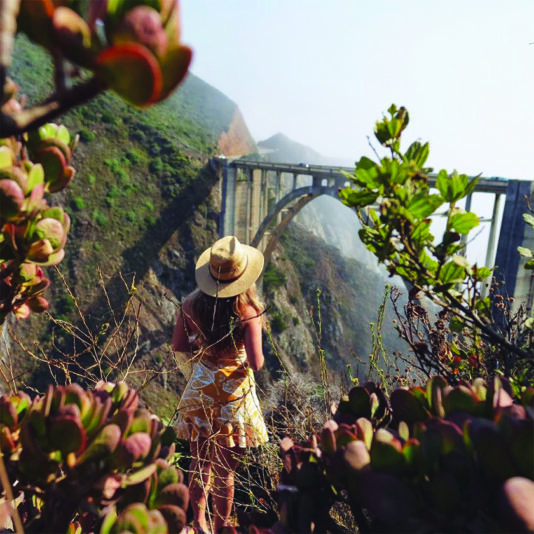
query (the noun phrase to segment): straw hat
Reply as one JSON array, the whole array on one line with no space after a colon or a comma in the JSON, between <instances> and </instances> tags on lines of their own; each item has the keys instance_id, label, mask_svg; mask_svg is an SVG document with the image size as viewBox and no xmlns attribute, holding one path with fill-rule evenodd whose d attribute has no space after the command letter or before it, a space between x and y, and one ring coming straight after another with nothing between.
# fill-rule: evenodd
<instances>
[{"instance_id":1,"label":"straw hat","mask_svg":"<svg viewBox=\"0 0 534 534\"><path fill-rule=\"evenodd\" d=\"M264 263L264 256L257 248L242 244L235 236L225 236L214 243L212 247L205 250L200 256L196 264L195 276L198 288L204 293L214 297L225 298L235 296L247 290L260 277Z\"/></svg>"}]
</instances>

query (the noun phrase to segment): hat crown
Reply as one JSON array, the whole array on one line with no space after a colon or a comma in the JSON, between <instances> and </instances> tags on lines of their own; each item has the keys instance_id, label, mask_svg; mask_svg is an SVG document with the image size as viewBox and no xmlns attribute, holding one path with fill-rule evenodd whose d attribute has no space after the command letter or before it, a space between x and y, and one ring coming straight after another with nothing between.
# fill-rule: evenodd
<instances>
[{"instance_id":1,"label":"hat crown","mask_svg":"<svg viewBox=\"0 0 534 534\"><path fill-rule=\"evenodd\" d=\"M239 241L235 236L225 236L217 241L211 248L210 255L210 274L217 280L227 282L236 279L243 274L247 266L248 259L243 247Z\"/></svg>"}]
</instances>

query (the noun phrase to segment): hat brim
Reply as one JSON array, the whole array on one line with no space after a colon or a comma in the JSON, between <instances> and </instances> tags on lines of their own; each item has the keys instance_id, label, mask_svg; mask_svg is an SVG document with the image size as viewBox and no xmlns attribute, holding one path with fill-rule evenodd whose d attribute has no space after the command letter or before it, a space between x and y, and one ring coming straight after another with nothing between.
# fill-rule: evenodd
<instances>
[{"instance_id":1,"label":"hat brim","mask_svg":"<svg viewBox=\"0 0 534 534\"><path fill-rule=\"evenodd\" d=\"M230 282L226 283L218 281L213 277L210 271L210 259L211 247L205 250L200 256L197 261L195 271L195 277L198 288L204 293L212 297L225 298L235 296L247 290L255 283L262 273L264 264L264 255L257 249L248 245L241 244L248 258L247 267L240 277Z\"/></svg>"}]
</instances>

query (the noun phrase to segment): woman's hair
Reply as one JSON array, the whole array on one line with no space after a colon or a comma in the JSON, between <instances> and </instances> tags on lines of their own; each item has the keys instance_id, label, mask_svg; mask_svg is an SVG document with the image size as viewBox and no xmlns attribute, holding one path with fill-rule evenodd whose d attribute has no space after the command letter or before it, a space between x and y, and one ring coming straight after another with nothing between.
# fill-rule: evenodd
<instances>
[{"instance_id":1,"label":"woman's hair","mask_svg":"<svg viewBox=\"0 0 534 534\"><path fill-rule=\"evenodd\" d=\"M219 298L209 296L197 289L190 297L192 316L202 334L202 344L210 346L215 345L218 351L224 351L241 343L243 339L244 325L242 318L248 306L252 306L260 316L265 308L258 297L255 284L249 288L239 295L227 298Z\"/></svg>"}]
</instances>

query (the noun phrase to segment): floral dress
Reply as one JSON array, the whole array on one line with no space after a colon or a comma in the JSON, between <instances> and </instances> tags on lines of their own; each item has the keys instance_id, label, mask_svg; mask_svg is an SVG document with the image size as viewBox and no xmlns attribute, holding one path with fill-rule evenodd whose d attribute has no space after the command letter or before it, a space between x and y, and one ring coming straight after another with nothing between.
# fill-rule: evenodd
<instances>
[{"instance_id":1,"label":"floral dress","mask_svg":"<svg viewBox=\"0 0 534 534\"><path fill-rule=\"evenodd\" d=\"M193 367L191 376L184 391L178 407L178 418L175 426L178 437L192 441L214 438L220 443L228 447L253 447L261 445L268 441L267 431L256 393L256 385L252 369L248 366L245 349L241 346L224 354L211 354L207 351L201 352Z\"/></svg>"}]
</instances>

